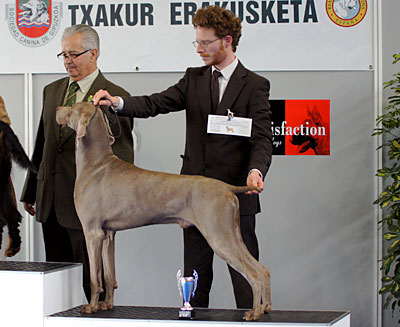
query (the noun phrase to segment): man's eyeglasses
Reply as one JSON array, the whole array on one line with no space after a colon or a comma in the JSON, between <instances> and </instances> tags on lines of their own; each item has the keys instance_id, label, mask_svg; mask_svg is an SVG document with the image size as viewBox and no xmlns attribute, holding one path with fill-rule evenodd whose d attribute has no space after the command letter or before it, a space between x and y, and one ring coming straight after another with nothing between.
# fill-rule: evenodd
<instances>
[{"instance_id":1,"label":"man's eyeglasses","mask_svg":"<svg viewBox=\"0 0 400 327\"><path fill-rule=\"evenodd\" d=\"M61 60L65 60L69 59L73 60L89 51L93 50L92 49L88 49L80 53L69 53L69 54L62 52L58 54L57 53L57 58Z\"/></svg>"},{"instance_id":2,"label":"man's eyeglasses","mask_svg":"<svg viewBox=\"0 0 400 327\"><path fill-rule=\"evenodd\" d=\"M205 49L206 48L212 43L220 39L221 38L218 38L214 40L197 41L193 41L192 43L195 48L197 48L200 44L201 46L201 47Z\"/></svg>"}]
</instances>

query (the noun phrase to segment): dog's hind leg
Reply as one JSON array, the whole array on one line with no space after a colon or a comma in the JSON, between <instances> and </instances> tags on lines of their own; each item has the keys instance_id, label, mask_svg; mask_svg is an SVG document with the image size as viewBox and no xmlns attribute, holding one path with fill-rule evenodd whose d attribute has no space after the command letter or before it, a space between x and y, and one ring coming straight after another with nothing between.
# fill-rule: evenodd
<instances>
[{"instance_id":1,"label":"dog's hind leg","mask_svg":"<svg viewBox=\"0 0 400 327\"><path fill-rule=\"evenodd\" d=\"M253 308L245 313L244 319L249 320L257 320L264 311L270 307L270 303L262 304L262 296L264 295L266 301L270 301L268 293L270 289L266 292L266 286L269 285L269 272L266 276L267 271L249 252L241 237L240 228L240 216L237 204L232 206L226 205L223 207L219 204L219 208L214 211L213 216L217 216L218 219L213 220L213 226L208 226L207 230L201 229L201 226L198 227L216 254L224 260L233 268L241 274L249 283L253 292Z\"/></svg>"},{"instance_id":2,"label":"dog's hind leg","mask_svg":"<svg viewBox=\"0 0 400 327\"><path fill-rule=\"evenodd\" d=\"M243 245L245 249L244 243L231 244L214 246L213 242L209 241L211 246L216 254L222 258L228 264L243 276L249 283L253 292L253 308L245 313L244 319L249 320L257 320L263 312L262 301L262 296L264 285L262 277L256 264L256 259L248 257L244 252Z\"/></svg>"},{"instance_id":3,"label":"dog's hind leg","mask_svg":"<svg viewBox=\"0 0 400 327\"><path fill-rule=\"evenodd\" d=\"M267 268L260 264L262 269L261 269L263 273L263 280L264 278L263 285L263 298L262 313L267 313L271 311L272 307L270 287L270 272Z\"/></svg>"},{"instance_id":4,"label":"dog's hind leg","mask_svg":"<svg viewBox=\"0 0 400 327\"><path fill-rule=\"evenodd\" d=\"M253 308L245 313L244 320L257 320L262 313L271 311L270 281L270 273L268 269L254 258L247 249L244 243L239 241L238 244L238 252L241 254L237 256L242 258L238 266L234 267L234 263L230 264L250 282L253 292ZM241 239L240 228L238 225L236 234L237 239Z\"/></svg>"},{"instance_id":5,"label":"dog's hind leg","mask_svg":"<svg viewBox=\"0 0 400 327\"><path fill-rule=\"evenodd\" d=\"M83 226L84 233L86 241L90 267L91 298L90 303L82 307L82 312L87 313L92 313L98 311L99 307L99 294L103 292L102 283L102 248L105 235L103 230L97 229L86 232L85 226Z\"/></svg>"},{"instance_id":6,"label":"dog's hind leg","mask_svg":"<svg viewBox=\"0 0 400 327\"><path fill-rule=\"evenodd\" d=\"M252 256L243 242L238 242L242 255L247 257L248 260L246 266L249 267L253 267L254 274L256 280L256 284L252 284L253 293L260 292L257 296L253 296L253 309L259 308L261 314L270 312L272 308L271 304L270 283L270 274L269 270ZM236 238L242 240L240 228L240 224L234 224L234 233L236 236ZM251 310L246 313L245 318L247 320L254 320L259 318L252 318L253 314ZM235 215L237 216L236 221L240 221L240 215L238 210ZM259 287L255 291L253 285L257 284ZM241 274L245 277L245 273L242 270ZM258 297L262 298L261 302L258 301ZM261 303L260 307L258 305ZM258 314L256 312L256 317Z\"/></svg>"},{"instance_id":7,"label":"dog's hind leg","mask_svg":"<svg viewBox=\"0 0 400 327\"><path fill-rule=\"evenodd\" d=\"M106 294L104 302L100 302L100 310L108 310L113 308L114 304L114 291L117 287L115 268L115 231L105 230L105 238L103 244L102 255L103 261L103 265L105 284L105 288Z\"/></svg>"},{"instance_id":8,"label":"dog's hind leg","mask_svg":"<svg viewBox=\"0 0 400 327\"><path fill-rule=\"evenodd\" d=\"M242 255L247 257L248 261L246 265L253 267L258 285L260 285L260 295L256 295L262 297L262 304L260 308L260 312L261 314L265 312L267 313L271 311L271 305L270 282L270 273L268 269L253 257L247 249L244 243L239 242L240 247ZM237 239L241 238L240 228L237 228ZM255 309L258 305L254 300L253 306ZM247 320L254 320L249 316L244 318ZM240 273L244 276L244 272ZM248 316L250 313L248 311ZM253 293L255 292L253 289Z\"/></svg>"},{"instance_id":9,"label":"dog's hind leg","mask_svg":"<svg viewBox=\"0 0 400 327\"><path fill-rule=\"evenodd\" d=\"M270 281L270 274L269 270L255 259L247 250L247 248L244 243L239 243L240 252L242 255L242 259L238 267L234 268L243 275L249 282L253 291L253 308L245 313L244 320L257 320L261 314L271 311ZM230 264L234 266L234 263Z\"/></svg>"}]
</instances>

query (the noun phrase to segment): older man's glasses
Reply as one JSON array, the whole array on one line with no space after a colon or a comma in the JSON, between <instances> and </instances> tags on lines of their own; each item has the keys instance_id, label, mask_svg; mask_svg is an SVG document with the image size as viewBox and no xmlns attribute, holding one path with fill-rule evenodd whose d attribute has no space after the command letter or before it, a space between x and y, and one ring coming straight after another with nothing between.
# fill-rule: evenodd
<instances>
[{"instance_id":1,"label":"older man's glasses","mask_svg":"<svg viewBox=\"0 0 400 327\"><path fill-rule=\"evenodd\" d=\"M84 51L79 53L68 53L62 52L58 54L57 53L57 58L61 60L66 60L70 59L73 60L82 55L93 49L88 49Z\"/></svg>"},{"instance_id":2,"label":"older man's glasses","mask_svg":"<svg viewBox=\"0 0 400 327\"><path fill-rule=\"evenodd\" d=\"M196 48L200 45L202 48L206 49L209 45L210 44L220 39L221 38L218 38L214 40L197 41L193 41L192 43L195 48Z\"/></svg>"}]
</instances>

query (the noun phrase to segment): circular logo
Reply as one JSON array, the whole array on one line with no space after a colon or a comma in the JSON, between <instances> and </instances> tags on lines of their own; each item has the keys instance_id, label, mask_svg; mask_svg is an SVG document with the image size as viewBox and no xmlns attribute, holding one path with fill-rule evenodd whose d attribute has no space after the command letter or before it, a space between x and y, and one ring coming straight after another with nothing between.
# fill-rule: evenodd
<instances>
[{"instance_id":1,"label":"circular logo","mask_svg":"<svg viewBox=\"0 0 400 327\"><path fill-rule=\"evenodd\" d=\"M367 10L367 0L326 0L326 10L329 17L333 23L342 27L351 27L356 25L360 23L365 17Z\"/></svg>"},{"instance_id":2,"label":"circular logo","mask_svg":"<svg viewBox=\"0 0 400 327\"><path fill-rule=\"evenodd\" d=\"M16 0L15 5L6 5L6 12L9 31L15 40L24 46L33 47L43 46L52 40L56 34L60 26L61 6L61 2L54 2L51 0Z\"/></svg>"}]
</instances>

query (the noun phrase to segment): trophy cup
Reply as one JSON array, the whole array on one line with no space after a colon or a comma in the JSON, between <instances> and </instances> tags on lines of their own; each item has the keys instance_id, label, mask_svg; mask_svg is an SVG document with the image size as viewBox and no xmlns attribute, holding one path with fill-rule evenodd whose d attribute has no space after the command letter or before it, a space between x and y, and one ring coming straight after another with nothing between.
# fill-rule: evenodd
<instances>
[{"instance_id":1,"label":"trophy cup","mask_svg":"<svg viewBox=\"0 0 400 327\"><path fill-rule=\"evenodd\" d=\"M194 296L197 285L198 275L194 269L193 273L193 277L182 277L181 270L177 271L177 280L179 293L182 298L184 303L182 307L179 312L179 318L192 319L195 315L192 307L189 302L191 296Z\"/></svg>"}]
</instances>

